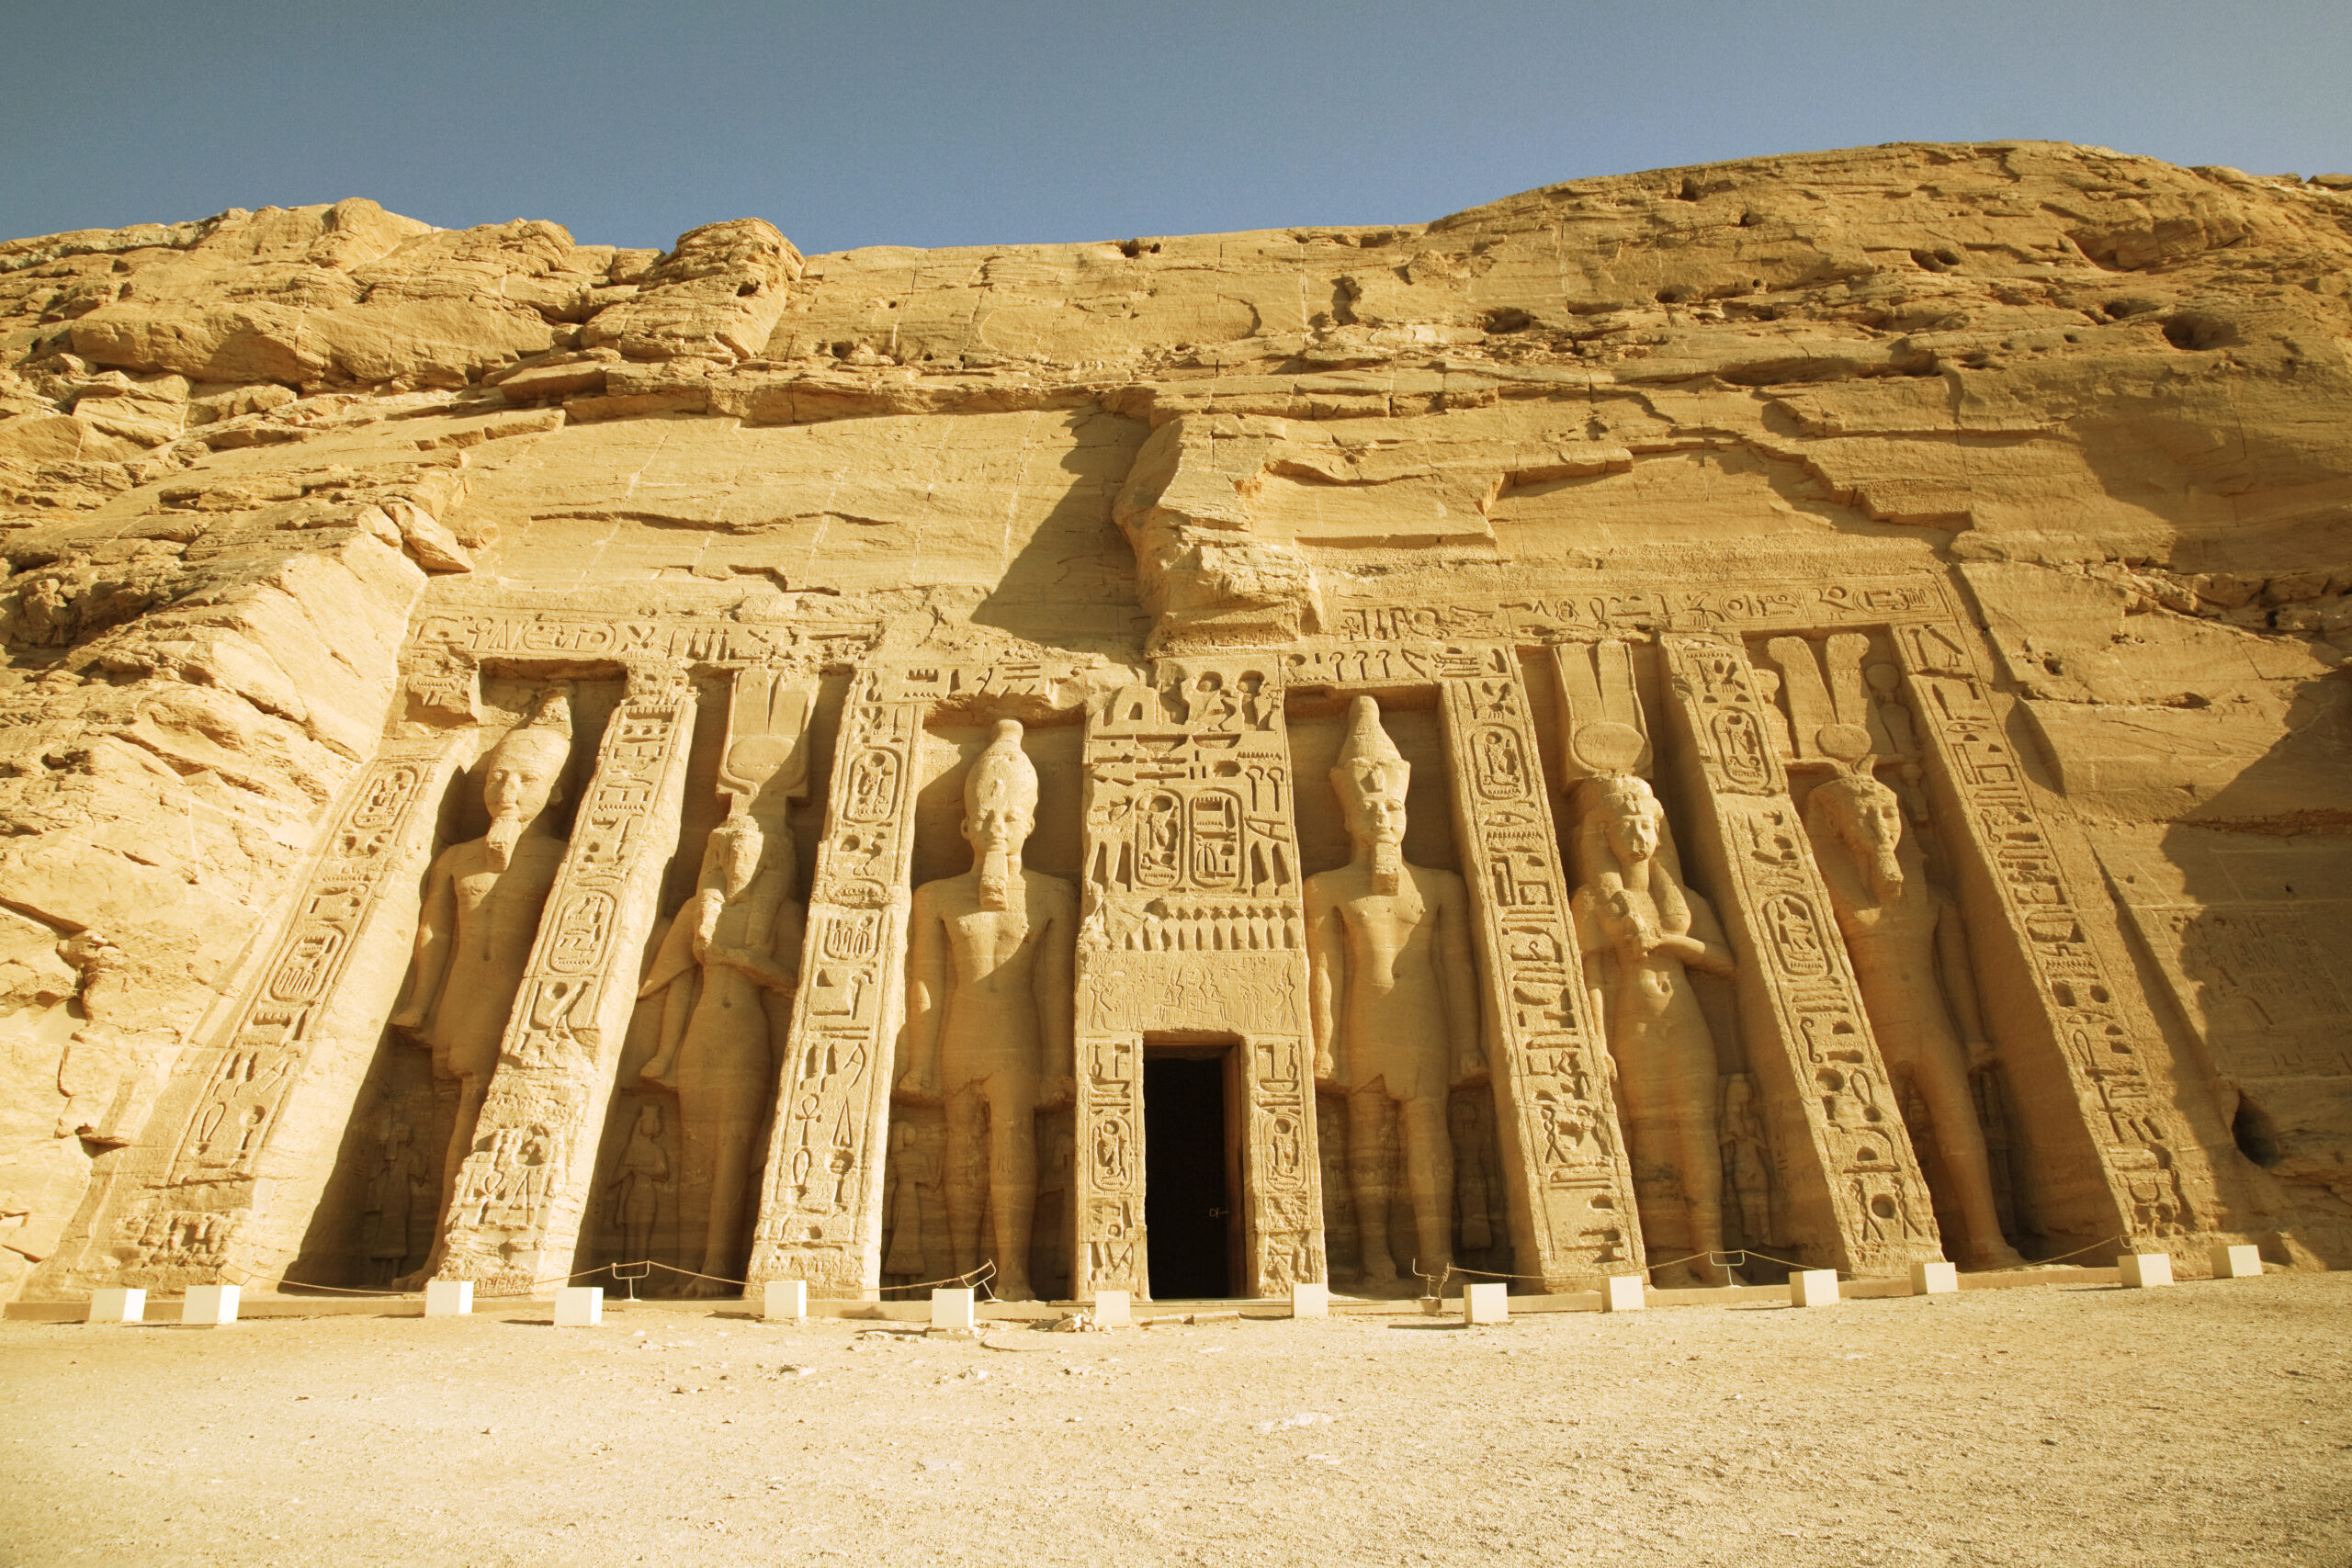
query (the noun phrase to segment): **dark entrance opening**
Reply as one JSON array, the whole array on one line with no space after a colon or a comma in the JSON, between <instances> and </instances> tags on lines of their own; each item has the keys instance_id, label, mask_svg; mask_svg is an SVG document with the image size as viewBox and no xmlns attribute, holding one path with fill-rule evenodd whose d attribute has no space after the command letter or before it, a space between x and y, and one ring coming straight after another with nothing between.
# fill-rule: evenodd
<instances>
[{"instance_id":1,"label":"dark entrance opening","mask_svg":"<svg viewBox=\"0 0 2352 1568\"><path fill-rule=\"evenodd\" d=\"M1228 1051L1222 1049L1146 1050L1144 1092L1148 1292L1157 1300L1220 1298L1231 1295L1233 1241L1238 1233L1227 1111Z\"/></svg>"}]
</instances>

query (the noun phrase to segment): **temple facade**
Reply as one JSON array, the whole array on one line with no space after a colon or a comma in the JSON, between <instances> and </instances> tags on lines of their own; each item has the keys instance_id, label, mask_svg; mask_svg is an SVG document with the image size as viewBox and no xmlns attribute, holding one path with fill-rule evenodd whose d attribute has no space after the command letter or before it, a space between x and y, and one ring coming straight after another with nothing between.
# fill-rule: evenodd
<instances>
[{"instance_id":1,"label":"temple facade","mask_svg":"<svg viewBox=\"0 0 2352 1568\"><path fill-rule=\"evenodd\" d=\"M743 615L738 597L677 592L634 614L445 579L414 613L392 716L204 1048L186 1057L39 1292L240 1279L368 1289L452 1277L524 1293L605 1265L658 1264L644 1290L712 1295L788 1277L842 1297L985 1273L1023 1298L1267 1296L1301 1281L1395 1294L1457 1271L1555 1292L1620 1272L1690 1284L1804 1265L1871 1277L1945 1256L1972 1268L2229 1239L2288 1261L2304 1248L2278 1188L2239 1148L2215 1077L2159 1026L2095 855L2063 818L1952 580L1934 569L1805 585L1679 586L1638 573L1566 575L1504 600L1329 603L1313 634L1125 664L989 637L906 650L836 599Z\"/></svg>"}]
</instances>

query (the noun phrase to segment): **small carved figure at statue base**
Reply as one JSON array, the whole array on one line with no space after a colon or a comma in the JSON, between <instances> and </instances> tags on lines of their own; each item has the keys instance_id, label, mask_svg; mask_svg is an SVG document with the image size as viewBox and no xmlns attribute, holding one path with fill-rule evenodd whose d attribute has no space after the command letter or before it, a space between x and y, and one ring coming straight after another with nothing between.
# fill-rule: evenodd
<instances>
[{"instance_id":1,"label":"small carved figure at statue base","mask_svg":"<svg viewBox=\"0 0 2352 1568\"><path fill-rule=\"evenodd\" d=\"M663 1190L670 1185L671 1165L662 1139L663 1123L662 1108L656 1102L639 1107L617 1174L610 1189L610 1224L618 1243L620 1262L636 1263L651 1258Z\"/></svg>"},{"instance_id":2,"label":"small carved figure at statue base","mask_svg":"<svg viewBox=\"0 0 2352 1568\"><path fill-rule=\"evenodd\" d=\"M1744 1245L1750 1248L1763 1248L1771 1243L1770 1211L1770 1154L1755 1100L1752 1081L1745 1073L1730 1075L1724 1079L1723 1111L1718 1131L1724 1177L1736 1197Z\"/></svg>"},{"instance_id":3,"label":"small carved figure at statue base","mask_svg":"<svg viewBox=\"0 0 2352 1568\"><path fill-rule=\"evenodd\" d=\"M1896 793L1864 772L1830 779L1815 788L1805 806L1805 820L1882 1055L1901 1097L1924 1105L1931 1136L1966 1234L1961 1262L1977 1270L2019 1267L2023 1261L2001 1234L1984 1137L1977 1119L1970 1072L1993 1059L1980 1024L1961 911L1925 874L1924 852L1906 827ZM1967 1040L1953 1027L1956 1013Z\"/></svg>"},{"instance_id":4,"label":"small carved figure at statue base","mask_svg":"<svg viewBox=\"0 0 2352 1568\"><path fill-rule=\"evenodd\" d=\"M660 1045L639 1076L678 1094L683 1187L707 1202L696 1273L681 1293L700 1298L732 1293L753 1152L777 1077L775 1040L797 981L806 911L791 897L794 841L783 828L768 831L749 812L739 810L713 830L706 849L697 892L673 919L639 995L663 995Z\"/></svg>"},{"instance_id":5,"label":"small carved figure at statue base","mask_svg":"<svg viewBox=\"0 0 2352 1568\"><path fill-rule=\"evenodd\" d=\"M1645 780L1623 774L1593 777L1578 787L1578 850L1586 879L1570 902L1596 1015L1604 1021L1616 1078L1616 1098L1638 1187L1679 1186L1686 1228L1674 1250L1696 1256L1657 1269L1657 1284L1729 1282L1728 1273L1707 1258L1722 1249L1723 1156L1716 1123L1718 1062L1714 1042L1686 967L1730 977L1736 965L1710 906L1683 886L1665 834L1662 809Z\"/></svg>"},{"instance_id":6,"label":"small carved figure at statue base","mask_svg":"<svg viewBox=\"0 0 2352 1568\"><path fill-rule=\"evenodd\" d=\"M1035 824L1038 776L1021 748L1022 726L1007 719L971 767L966 779L964 835L975 854L971 871L919 886L913 896L908 964L907 1072L899 1083L899 1097L917 1104L944 1100L946 1134L944 1196L954 1269L962 1274L989 1257L996 1267L991 1292L1001 1300L1030 1300L1029 1259L1037 1190L1036 1111L1069 1102L1074 1091L1073 972L1077 919L1076 889L1065 880L1023 868L1022 851ZM993 1215L993 1251L984 1254L980 1234L984 1209Z\"/></svg>"},{"instance_id":7,"label":"small carved figure at statue base","mask_svg":"<svg viewBox=\"0 0 2352 1568\"><path fill-rule=\"evenodd\" d=\"M1374 700L1358 696L1351 708L1348 738L1329 775L1343 810L1354 855L1347 865L1309 877L1306 888L1317 1077L1342 1089L1348 1101L1348 1169L1359 1238L1363 1289L1382 1293L1398 1282L1388 1232L1392 1190L1383 1134L1392 1106L1417 1234L1419 1271L1441 1280L1452 1266L1454 1160L1449 1113L1450 1089L1485 1075L1465 886L1456 874L1410 865L1401 858L1410 768L1381 726Z\"/></svg>"},{"instance_id":8,"label":"small carved figure at statue base","mask_svg":"<svg viewBox=\"0 0 2352 1568\"><path fill-rule=\"evenodd\" d=\"M407 1002L390 1020L391 1028L432 1050L435 1076L457 1085L455 1115L440 1178L436 1221L445 1226L462 1164L472 1148L478 1119L546 903L566 848L546 823L547 809L561 799L560 782L572 745L567 687L551 690L529 722L507 734L489 753L482 769L483 801L492 820L487 835L444 850L428 874ZM438 1240L424 1269L406 1278L411 1285L435 1271L442 1247Z\"/></svg>"}]
</instances>

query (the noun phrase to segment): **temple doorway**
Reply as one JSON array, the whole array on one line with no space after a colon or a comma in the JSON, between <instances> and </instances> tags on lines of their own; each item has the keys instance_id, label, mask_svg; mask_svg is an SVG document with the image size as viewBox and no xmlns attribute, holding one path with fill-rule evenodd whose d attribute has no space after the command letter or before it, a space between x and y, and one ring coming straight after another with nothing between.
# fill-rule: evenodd
<instances>
[{"instance_id":1,"label":"temple doorway","mask_svg":"<svg viewBox=\"0 0 2352 1568\"><path fill-rule=\"evenodd\" d=\"M1148 1293L1157 1300L1220 1299L1231 1295L1240 1250L1238 1146L1234 1135L1242 1119L1233 1114L1237 1055L1230 1046L1156 1046L1146 1043L1144 1089Z\"/></svg>"}]
</instances>

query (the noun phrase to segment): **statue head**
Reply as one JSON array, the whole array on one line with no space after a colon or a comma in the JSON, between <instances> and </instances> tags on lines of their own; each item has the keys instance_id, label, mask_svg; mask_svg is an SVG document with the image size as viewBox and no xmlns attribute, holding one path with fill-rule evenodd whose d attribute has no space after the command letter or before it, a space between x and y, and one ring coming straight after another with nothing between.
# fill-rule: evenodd
<instances>
[{"instance_id":1,"label":"statue head","mask_svg":"<svg viewBox=\"0 0 2352 1568\"><path fill-rule=\"evenodd\" d=\"M1900 799L1891 788L1865 772L1835 777L1816 786L1807 804L1832 829L1883 903L1900 894L1905 877L1899 854L1904 830L1904 818Z\"/></svg>"},{"instance_id":2,"label":"statue head","mask_svg":"<svg viewBox=\"0 0 2352 1568\"><path fill-rule=\"evenodd\" d=\"M1385 879L1399 874L1410 767L1382 726L1377 705L1371 697L1359 695L1351 704L1347 737L1329 776L1340 801L1351 839L1372 854L1375 874Z\"/></svg>"},{"instance_id":3,"label":"statue head","mask_svg":"<svg viewBox=\"0 0 2352 1568\"><path fill-rule=\"evenodd\" d=\"M650 1137L658 1137L662 1130L663 1118L661 1104L657 1101L648 1101L641 1106L637 1121L637 1130L639 1134Z\"/></svg>"},{"instance_id":4,"label":"statue head","mask_svg":"<svg viewBox=\"0 0 2352 1568\"><path fill-rule=\"evenodd\" d=\"M718 871L727 898L739 897L764 867L775 867L789 877L790 835L785 832L768 833L751 813L742 809L739 807L713 830L705 854L705 877Z\"/></svg>"},{"instance_id":5,"label":"statue head","mask_svg":"<svg viewBox=\"0 0 2352 1568\"><path fill-rule=\"evenodd\" d=\"M1593 777L1581 786L1585 819L1598 822L1606 843L1623 865L1630 866L1655 857L1664 842L1663 811L1647 782L1633 774L1622 773Z\"/></svg>"},{"instance_id":6,"label":"statue head","mask_svg":"<svg viewBox=\"0 0 2352 1568\"><path fill-rule=\"evenodd\" d=\"M491 750L482 765L483 801L492 819L488 840L502 863L519 835L537 821L548 806L562 798L562 774L571 759L571 733L568 688L560 684L544 695L530 720L512 730Z\"/></svg>"},{"instance_id":7,"label":"statue head","mask_svg":"<svg viewBox=\"0 0 2352 1568\"><path fill-rule=\"evenodd\" d=\"M993 738L974 762L966 776L964 835L974 851L984 907L1011 908L1013 889L1019 879L1019 861L1023 847L1035 827L1039 792L1038 773L1022 749L1023 727L1017 720L999 721Z\"/></svg>"}]
</instances>

